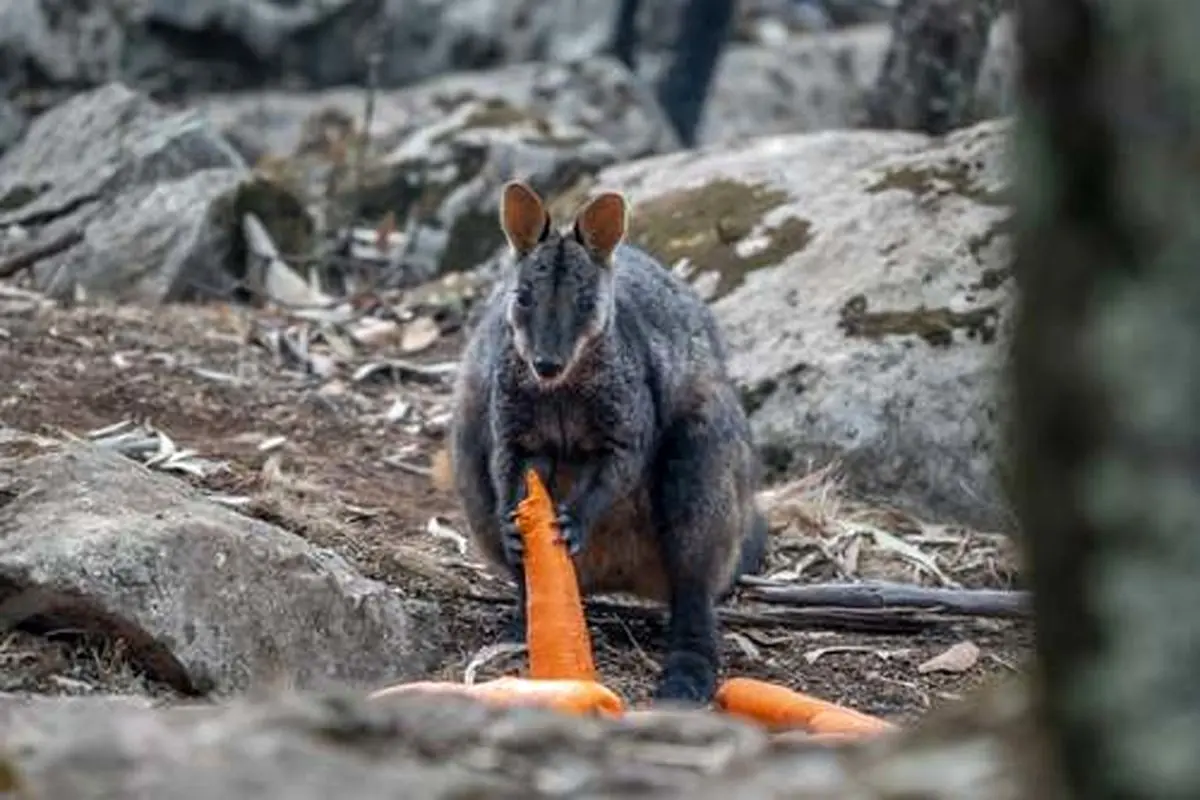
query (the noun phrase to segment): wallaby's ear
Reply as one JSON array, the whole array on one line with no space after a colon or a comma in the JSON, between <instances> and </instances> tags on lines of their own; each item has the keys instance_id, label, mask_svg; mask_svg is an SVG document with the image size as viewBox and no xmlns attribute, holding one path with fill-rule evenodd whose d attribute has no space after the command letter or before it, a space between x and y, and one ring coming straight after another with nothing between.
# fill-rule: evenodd
<instances>
[{"instance_id":1,"label":"wallaby's ear","mask_svg":"<svg viewBox=\"0 0 1200 800\"><path fill-rule=\"evenodd\" d=\"M500 206L500 220L502 229L512 248L519 253L524 253L530 250L549 233L551 222L550 217L537 193L523 182L514 180L504 184Z\"/></svg>"},{"instance_id":2,"label":"wallaby's ear","mask_svg":"<svg viewBox=\"0 0 1200 800\"><path fill-rule=\"evenodd\" d=\"M613 252L625 237L628 213L627 203L623 195L617 192L604 192L593 199L578 213L574 225L574 231L577 239L599 257L603 262L608 262Z\"/></svg>"}]
</instances>

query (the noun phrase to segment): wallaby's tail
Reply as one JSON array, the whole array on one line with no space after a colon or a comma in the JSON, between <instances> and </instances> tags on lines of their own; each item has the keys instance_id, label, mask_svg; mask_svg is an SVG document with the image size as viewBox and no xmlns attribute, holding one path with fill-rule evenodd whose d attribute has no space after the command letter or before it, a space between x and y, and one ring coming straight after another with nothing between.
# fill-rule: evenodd
<instances>
[{"instance_id":1,"label":"wallaby's tail","mask_svg":"<svg viewBox=\"0 0 1200 800\"><path fill-rule=\"evenodd\" d=\"M743 544L736 577L757 574L762 567L767 547L768 531L768 525L764 514L756 509L751 525L751 529Z\"/></svg>"}]
</instances>

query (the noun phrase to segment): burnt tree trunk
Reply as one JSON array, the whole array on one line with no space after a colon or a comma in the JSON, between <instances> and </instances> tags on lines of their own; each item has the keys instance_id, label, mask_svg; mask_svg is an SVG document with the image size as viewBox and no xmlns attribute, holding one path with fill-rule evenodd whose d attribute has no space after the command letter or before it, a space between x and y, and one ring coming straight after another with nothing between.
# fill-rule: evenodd
<instances>
[{"instance_id":1,"label":"burnt tree trunk","mask_svg":"<svg viewBox=\"0 0 1200 800\"><path fill-rule=\"evenodd\" d=\"M970 122L977 82L992 25L1001 10L1002 0L901 0L892 18L890 43L875 83L866 100L866 123L870 128L911 130L939 135Z\"/></svg>"},{"instance_id":2,"label":"burnt tree trunk","mask_svg":"<svg viewBox=\"0 0 1200 800\"><path fill-rule=\"evenodd\" d=\"M670 60L657 88L657 98L686 148L696 144L703 110L719 61L733 26L735 6L734 0L689 0L684 10L677 40L672 49Z\"/></svg>"},{"instance_id":3,"label":"burnt tree trunk","mask_svg":"<svg viewBox=\"0 0 1200 800\"><path fill-rule=\"evenodd\" d=\"M1200 27L1200 3L1163 0L1023 0L1018 5L1018 39L1022 54L1016 273L1022 303L1015 339L1017 502L1031 564L1043 686L1041 706L1065 775L1079 799L1200 797L1200 402L1200 64L1194 38Z\"/></svg>"},{"instance_id":4,"label":"burnt tree trunk","mask_svg":"<svg viewBox=\"0 0 1200 800\"><path fill-rule=\"evenodd\" d=\"M638 14L640 7L640 0L619 0L616 24L613 38L612 55L619 60L631 71L637 71L638 20Z\"/></svg>"}]
</instances>

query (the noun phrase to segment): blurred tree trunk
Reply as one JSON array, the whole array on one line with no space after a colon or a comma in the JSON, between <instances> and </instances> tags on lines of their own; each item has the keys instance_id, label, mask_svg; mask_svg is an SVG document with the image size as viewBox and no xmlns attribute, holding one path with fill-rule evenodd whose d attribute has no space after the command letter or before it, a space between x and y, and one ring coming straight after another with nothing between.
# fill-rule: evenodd
<instances>
[{"instance_id":1,"label":"blurred tree trunk","mask_svg":"<svg viewBox=\"0 0 1200 800\"><path fill-rule=\"evenodd\" d=\"M1017 503L1031 565L1044 687L1040 704L1068 782L1077 798L1200 798L1200 51L1200 2L1163 0L1021 0L1018 4L1018 39L1023 58L1015 271L1022 302L1015 340Z\"/></svg>"},{"instance_id":2,"label":"blurred tree trunk","mask_svg":"<svg viewBox=\"0 0 1200 800\"><path fill-rule=\"evenodd\" d=\"M612 55L619 60L631 71L636 71L637 67L636 49L638 44L638 14L640 7L640 0L619 0L615 32L613 38Z\"/></svg>"},{"instance_id":3,"label":"blurred tree trunk","mask_svg":"<svg viewBox=\"0 0 1200 800\"><path fill-rule=\"evenodd\" d=\"M890 43L875 83L866 100L866 123L870 128L914 130L938 135L969 123L978 78L992 25L999 14L1004 0L901 0L892 17Z\"/></svg>"},{"instance_id":4,"label":"blurred tree trunk","mask_svg":"<svg viewBox=\"0 0 1200 800\"><path fill-rule=\"evenodd\" d=\"M720 58L734 24L735 0L688 0L681 10L678 34L671 47L666 66L655 90L659 102L684 146L690 147L695 145L703 110ZM636 70L639 41L639 13L642 7L639 0L619 0L611 54L632 70Z\"/></svg>"},{"instance_id":5,"label":"blurred tree trunk","mask_svg":"<svg viewBox=\"0 0 1200 800\"><path fill-rule=\"evenodd\" d=\"M684 147L692 147L695 143L703 109L721 54L728 39L733 25L735 5L734 0L689 0L684 10L678 38L673 47L669 63L656 90L659 101L676 130Z\"/></svg>"}]
</instances>

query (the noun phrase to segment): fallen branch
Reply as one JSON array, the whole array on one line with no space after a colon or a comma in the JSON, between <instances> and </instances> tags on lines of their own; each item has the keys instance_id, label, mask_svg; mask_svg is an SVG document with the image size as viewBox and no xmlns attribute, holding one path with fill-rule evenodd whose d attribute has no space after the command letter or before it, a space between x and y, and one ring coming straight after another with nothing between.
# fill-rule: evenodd
<instances>
[{"instance_id":1,"label":"fallen branch","mask_svg":"<svg viewBox=\"0 0 1200 800\"><path fill-rule=\"evenodd\" d=\"M332 308L336 303L334 299L313 286L281 258L277 246L266 227L256 214L249 212L243 215L241 229L246 242L246 270L247 282L257 294L266 295L273 302L290 307L311 307Z\"/></svg>"},{"instance_id":2,"label":"fallen branch","mask_svg":"<svg viewBox=\"0 0 1200 800\"><path fill-rule=\"evenodd\" d=\"M5 260L0 262L0 279L11 277L33 266L38 262L68 249L83 240L83 233L78 230L70 230L44 243L33 246Z\"/></svg>"},{"instance_id":3,"label":"fallen branch","mask_svg":"<svg viewBox=\"0 0 1200 800\"><path fill-rule=\"evenodd\" d=\"M407 473L428 478L432 476L432 469L403 459L398 456L386 456L381 460L386 464Z\"/></svg>"},{"instance_id":4,"label":"fallen branch","mask_svg":"<svg viewBox=\"0 0 1200 800\"><path fill-rule=\"evenodd\" d=\"M910 609L848 609L826 608L774 608L755 610L718 608L717 617L722 623L753 627L784 627L795 630L826 631L886 635L916 634L925 631L948 626L953 620L920 613Z\"/></svg>"},{"instance_id":5,"label":"fallen branch","mask_svg":"<svg viewBox=\"0 0 1200 800\"><path fill-rule=\"evenodd\" d=\"M1030 614L1030 599L1027 592L1004 590L975 590L936 588L888 582L840 583L801 585L756 579L748 576L742 590L747 598L767 603L797 607L814 607L848 609L882 609L902 607L953 614L983 617L1024 618Z\"/></svg>"},{"instance_id":6,"label":"fallen branch","mask_svg":"<svg viewBox=\"0 0 1200 800\"><path fill-rule=\"evenodd\" d=\"M420 383L438 385L453 379L458 367L458 362L442 362L434 364L423 364L401 359L391 359L363 365L353 373L351 380L356 383L368 380L388 379L395 380L411 380Z\"/></svg>"},{"instance_id":7,"label":"fallen branch","mask_svg":"<svg viewBox=\"0 0 1200 800\"><path fill-rule=\"evenodd\" d=\"M772 608L751 610L718 607L717 616L722 623L736 626L781 628L848 632L865 634L900 635L914 634L952 624L953 618L924 614L912 609L839 609L817 608ZM664 619L665 611L662 607L639 603L598 599L585 600L586 613L610 613L625 617L660 622ZM471 593L462 595L464 599L496 605L512 606L515 601L512 597Z\"/></svg>"}]
</instances>

